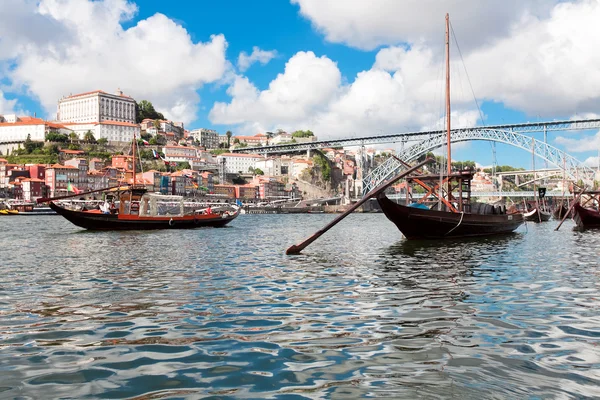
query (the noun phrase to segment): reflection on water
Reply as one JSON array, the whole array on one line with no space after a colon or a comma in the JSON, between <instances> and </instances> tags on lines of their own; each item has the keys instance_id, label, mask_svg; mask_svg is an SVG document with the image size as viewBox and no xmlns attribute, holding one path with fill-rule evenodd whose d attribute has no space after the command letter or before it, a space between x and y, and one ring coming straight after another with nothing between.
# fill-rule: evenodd
<instances>
[{"instance_id":1,"label":"reflection on water","mask_svg":"<svg viewBox=\"0 0 600 400\"><path fill-rule=\"evenodd\" d=\"M396 398L579 398L600 396L600 319L598 295L599 281L600 232L553 231L554 223L530 225L515 234L502 237L441 242L410 242L402 240L397 230L381 215L352 215L306 249L302 256L286 257L283 249L323 226L332 215L243 215L228 228L179 231L84 233L59 217L8 218L0 222L4 231L14 234L3 239L0 284L0 397L50 398L65 397L117 398L141 396L166 397L271 398L387 397Z\"/></svg>"}]
</instances>

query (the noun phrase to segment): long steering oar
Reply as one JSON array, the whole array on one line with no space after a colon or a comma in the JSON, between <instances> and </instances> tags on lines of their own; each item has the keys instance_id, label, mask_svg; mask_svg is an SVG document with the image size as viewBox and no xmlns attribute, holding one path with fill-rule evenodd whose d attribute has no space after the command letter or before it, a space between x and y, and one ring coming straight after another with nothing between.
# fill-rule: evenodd
<instances>
[{"instance_id":1,"label":"long steering oar","mask_svg":"<svg viewBox=\"0 0 600 400\"><path fill-rule=\"evenodd\" d=\"M387 182L373 189L359 201L353 205L346 211L337 217L331 222L298 245L293 245L286 250L287 255L297 254L334 226L352 212L371 198L374 197L385 190L392 185L398 180L414 172L424 165L434 161L434 158L427 158L426 160L416 165L409 169L404 171Z\"/></svg>"},{"instance_id":2,"label":"long steering oar","mask_svg":"<svg viewBox=\"0 0 600 400\"><path fill-rule=\"evenodd\" d=\"M571 212L575 205L577 203L584 192L586 188L584 187L582 190L574 200L569 209L565 214L559 224L555 229L555 231L558 231L561 226Z\"/></svg>"},{"instance_id":3,"label":"long steering oar","mask_svg":"<svg viewBox=\"0 0 600 400\"><path fill-rule=\"evenodd\" d=\"M37 199L37 203L43 203L51 201L65 199L74 197L81 196L94 193L111 190L112 189L116 189L122 187L127 187L127 185L122 185L120 186L116 186L100 189L84 192L68 195L50 198L46 197L47 198L41 198Z\"/></svg>"}]
</instances>

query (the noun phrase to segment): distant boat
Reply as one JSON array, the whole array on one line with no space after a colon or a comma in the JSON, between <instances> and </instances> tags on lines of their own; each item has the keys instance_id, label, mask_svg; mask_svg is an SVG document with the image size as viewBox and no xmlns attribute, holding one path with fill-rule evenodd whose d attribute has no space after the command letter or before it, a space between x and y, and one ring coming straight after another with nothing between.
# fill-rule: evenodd
<instances>
[{"instance_id":1,"label":"distant boat","mask_svg":"<svg viewBox=\"0 0 600 400\"><path fill-rule=\"evenodd\" d=\"M551 213L544 211L537 207L530 211L523 214L523 217L525 221L537 222L545 222L551 219Z\"/></svg>"},{"instance_id":2,"label":"distant boat","mask_svg":"<svg viewBox=\"0 0 600 400\"><path fill-rule=\"evenodd\" d=\"M19 212L16 214L22 216L43 215L57 215L57 213L48 206L36 206L35 203L13 203L9 205L10 209Z\"/></svg>"},{"instance_id":3,"label":"distant boat","mask_svg":"<svg viewBox=\"0 0 600 400\"><path fill-rule=\"evenodd\" d=\"M461 172L453 173L451 169L450 138L451 129L450 124L450 97L449 44L449 17L446 13L446 101L448 162L446 175L442 176L425 175L413 179L421 186L426 181L438 181L443 179L445 185L455 185L459 192L458 198L452 195L452 189L448 190L447 199L443 199L441 189L437 195L439 201L444 203L446 210L432 210L420 203L418 208L398 204L389 199L383 192L377 196L377 200L387 218L394 223L407 239L436 239L504 234L512 232L523 223L523 216L519 213L510 214L495 208L491 208L497 213L472 213L470 201L470 185L472 178L472 172ZM432 194L435 190L435 186L429 189Z\"/></svg>"},{"instance_id":4,"label":"distant boat","mask_svg":"<svg viewBox=\"0 0 600 400\"><path fill-rule=\"evenodd\" d=\"M558 220L562 220L565 215L567 215L568 212L569 216L567 217L572 217L572 212L569 212L569 209L562 203L556 207L553 212L553 217Z\"/></svg>"}]
</instances>

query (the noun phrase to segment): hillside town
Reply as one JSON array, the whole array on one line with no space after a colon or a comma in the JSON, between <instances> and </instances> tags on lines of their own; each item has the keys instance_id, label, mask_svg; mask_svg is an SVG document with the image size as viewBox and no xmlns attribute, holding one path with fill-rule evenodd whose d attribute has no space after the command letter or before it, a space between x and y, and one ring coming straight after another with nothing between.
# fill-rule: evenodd
<instances>
[{"instance_id":1,"label":"hillside town","mask_svg":"<svg viewBox=\"0 0 600 400\"><path fill-rule=\"evenodd\" d=\"M0 115L0 196L30 201L43 197L54 197L131 183L133 179L133 165L132 140L137 137L139 164L135 167L137 184L144 184L149 191L189 197L209 196L225 199L238 199L248 202L325 197L333 195L356 197L362 194L362 171L382 155L393 151L327 149L309 154L272 156L232 153L231 149L311 141L318 140L311 131L286 132L282 130L260 133L251 136L235 135L228 131L224 134L206 128L187 130L182 122L171 121L155 111L151 103L144 100L139 103L119 90L113 94L98 90L64 97L58 101L56 119L51 121L32 116Z\"/></svg>"}]
</instances>

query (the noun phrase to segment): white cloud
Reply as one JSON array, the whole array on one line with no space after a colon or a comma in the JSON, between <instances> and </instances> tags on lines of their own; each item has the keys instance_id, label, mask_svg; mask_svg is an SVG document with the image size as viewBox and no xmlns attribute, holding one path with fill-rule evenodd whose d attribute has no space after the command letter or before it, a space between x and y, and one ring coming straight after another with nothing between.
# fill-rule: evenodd
<instances>
[{"instance_id":1,"label":"white cloud","mask_svg":"<svg viewBox=\"0 0 600 400\"><path fill-rule=\"evenodd\" d=\"M356 0L290 0L300 6L300 13L312 22L313 26L324 35L328 41L342 43L362 49L372 49L381 45L395 45L401 43L438 43L443 46L445 12L450 13L452 24L465 49L489 43L493 38L506 35L511 25L522 19L545 17L557 0L515 0L493 1L447 0L442 3L438 0L374 0L370 1Z\"/></svg>"},{"instance_id":2,"label":"white cloud","mask_svg":"<svg viewBox=\"0 0 600 400\"><path fill-rule=\"evenodd\" d=\"M588 157L583 163L583 165L590 167L594 167L595 168L599 166L597 165L600 165L599 161L599 157Z\"/></svg>"},{"instance_id":3,"label":"white cloud","mask_svg":"<svg viewBox=\"0 0 600 400\"><path fill-rule=\"evenodd\" d=\"M368 48L381 41L358 43L352 38L369 38L365 30L373 28L367 21L382 15L381 6L386 10L379 29L393 29L398 24L400 31L390 31L391 37L414 41L404 45L382 48L377 53L372 67L352 77L339 78L341 74L334 61L325 56L317 57L310 53L298 53L290 59L284 72L273 81L267 90L261 91L245 77L238 75L228 92L232 98L230 103L217 103L210 112L210 119L217 124L235 124L248 133L280 127L287 129L312 129L322 138L345 137L420 129L441 129L440 117L443 113L443 50L430 43L440 33L431 29L431 18L419 19L420 12L411 1L402 2L378 0L379 8L363 2L318 1L322 8L313 12L321 16L337 10L335 23L353 32L351 36L331 25L326 33L331 39ZM468 2L478 8L467 16L478 23L471 27L481 30L480 43L461 48L477 99L498 102L531 115L552 118L576 114L589 116L600 108L600 70L589 66L600 65L600 26L600 1L592 0L556 3L531 0L522 2ZM454 52L452 88L453 126L471 126L477 121L478 115L463 68ZM487 19L472 18L484 9L504 21L505 30L483 22ZM296 0L305 16L311 14L312 0ZM311 67L318 59L328 73ZM400 19L388 24L387 15L400 15ZM459 41L463 37L459 32L458 21L454 25ZM423 4L430 11L433 3L427 0ZM372 40L386 36L380 33L370 36ZM449 2L452 7L460 5L462 0ZM458 18L469 19L457 9ZM291 73L291 66L304 73ZM400 11L393 13L393 7L401 7ZM319 101L310 100L319 95ZM348 10L339 10L347 5Z\"/></svg>"},{"instance_id":4,"label":"white cloud","mask_svg":"<svg viewBox=\"0 0 600 400\"><path fill-rule=\"evenodd\" d=\"M239 69L243 72L247 70L251 65L257 62L265 66L269 61L277 56L277 51L273 50L269 51L263 50L256 46L254 46L251 54L249 55L243 51L239 54L237 64Z\"/></svg>"},{"instance_id":5,"label":"white cloud","mask_svg":"<svg viewBox=\"0 0 600 400\"><path fill-rule=\"evenodd\" d=\"M578 138L570 138L559 136L555 139L555 142L565 147L567 152L583 152L596 151L600 150L600 130L595 135L591 136L585 136Z\"/></svg>"},{"instance_id":6,"label":"white cloud","mask_svg":"<svg viewBox=\"0 0 600 400\"><path fill-rule=\"evenodd\" d=\"M225 52L227 44L223 35L214 35L206 42L194 43L185 28L161 14L156 14L124 30L120 23L131 20L137 11L136 6L124 0L85 1L73 0L42 0L38 2L26 0L19 1L9 0L11 7L2 6L10 11L4 14L0 8L0 27L8 26L17 25L17 31L10 34L13 43L7 46L0 45L0 60L17 63L15 67L10 69L7 76L12 83L12 91L25 90L28 94L38 98L49 114L55 113L57 100L64 95L100 89L112 92L119 88L138 100L147 99L153 102L156 108L172 119L189 122L195 119L199 97L196 92L203 84L221 79L226 67ZM17 17L21 20L44 27L54 27L42 33L33 24L31 34L25 33L31 26L20 27L10 20ZM5 28L0 28L0 34L4 34Z\"/></svg>"}]
</instances>

